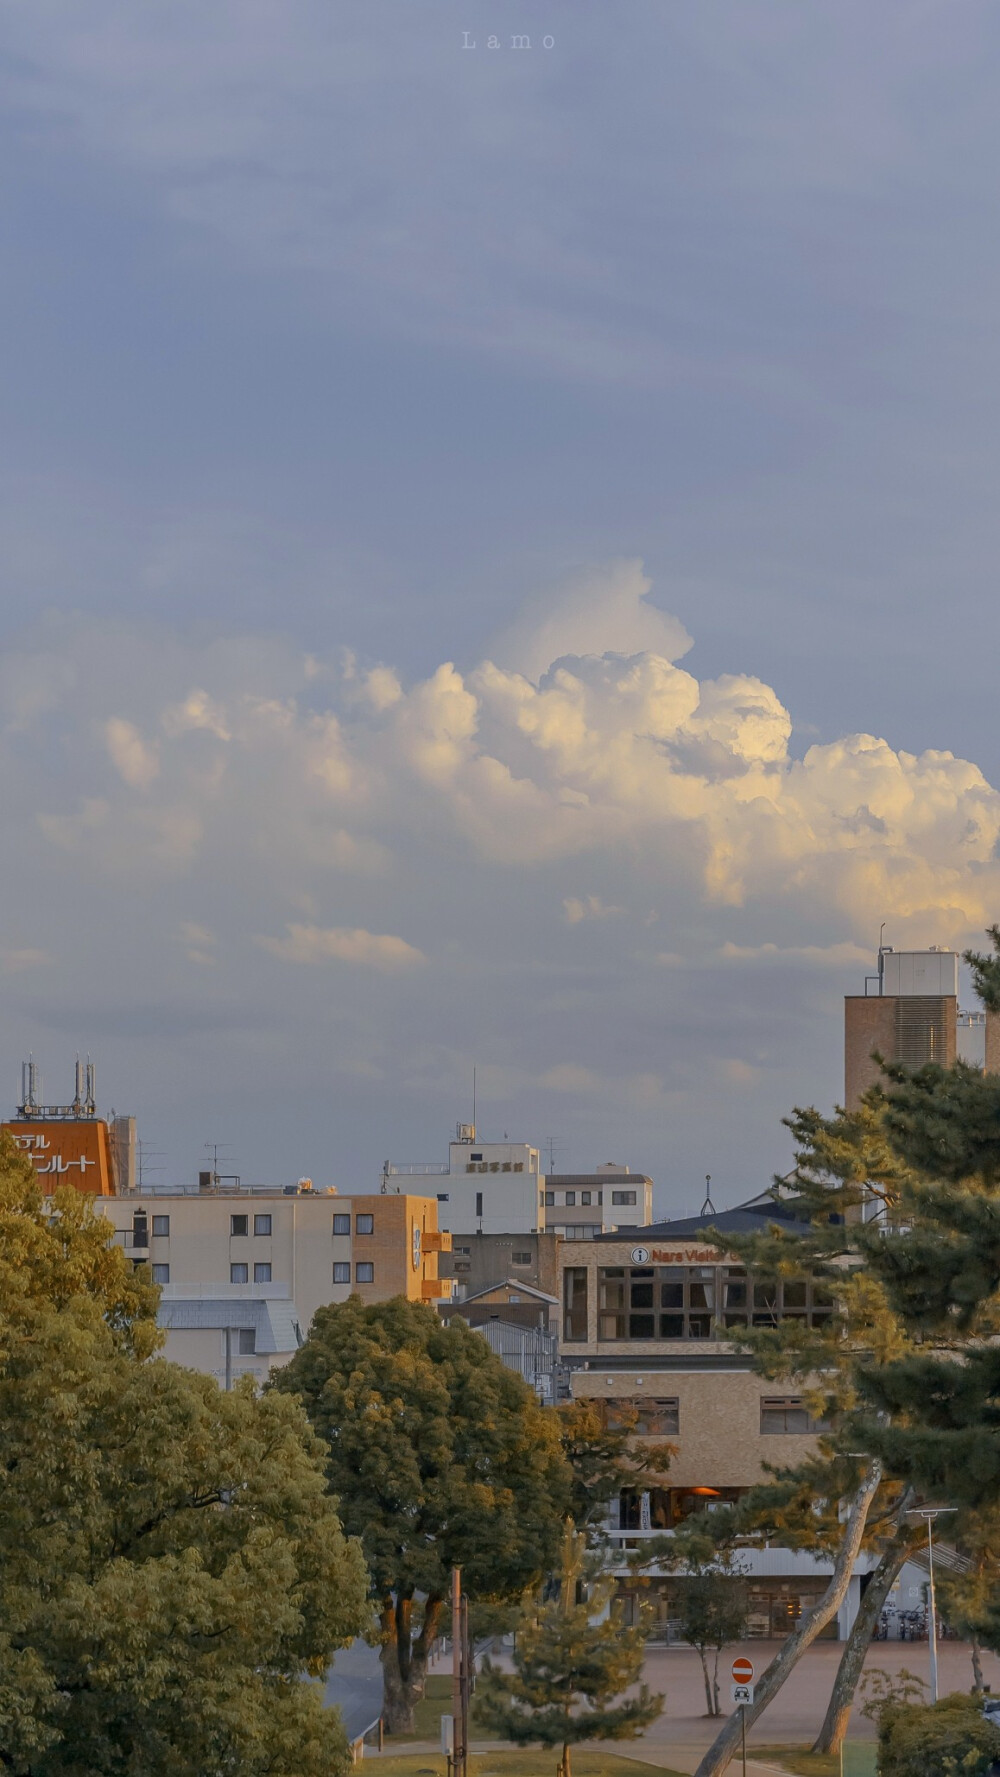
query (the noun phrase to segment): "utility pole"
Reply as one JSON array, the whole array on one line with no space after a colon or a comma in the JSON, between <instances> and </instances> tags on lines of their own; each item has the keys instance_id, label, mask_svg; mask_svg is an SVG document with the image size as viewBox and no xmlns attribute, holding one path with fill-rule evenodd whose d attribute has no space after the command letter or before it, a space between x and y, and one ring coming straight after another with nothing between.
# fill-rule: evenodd
<instances>
[{"instance_id":1,"label":"utility pole","mask_svg":"<svg viewBox=\"0 0 1000 1777\"><path fill-rule=\"evenodd\" d=\"M453 1675L452 1694L453 1738L452 1769L453 1777L465 1777L466 1759L463 1713L463 1643L461 1571L456 1565L452 1570L451 1598Z\"/></svg>"}]
</instances>

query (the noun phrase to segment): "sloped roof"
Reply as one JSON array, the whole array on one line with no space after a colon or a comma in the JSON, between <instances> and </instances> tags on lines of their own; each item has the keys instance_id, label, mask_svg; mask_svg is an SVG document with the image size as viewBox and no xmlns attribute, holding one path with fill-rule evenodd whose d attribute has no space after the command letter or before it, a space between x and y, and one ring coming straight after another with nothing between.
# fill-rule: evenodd
<instances>
[{"instance_id":1,"label":"sloped roof","mask_svg":"<svg viewBox=\"0 0 1000 1777\"><path fill-rule=\"evenodd\" d=\"M721 1233L751 1233L764 1231L769 1224L777 1222L789 1232L805 1234L809 1225L798 1199L791 1198L777 1202L764 1193L729 1210L662 1222L627 1230L630 1235L641 1236L644 1242L654 1238L669 1241L694 1237L713 1227ZM623 1231L595 1236L596 1240L622 1242Z\"/></svg>"},{"instance_id":2,"label":"sloped roof","mask_svg":"<svg viewBox=\"0 0 1000 1777\"><path fill-rule=\"evenodd\" d=\"M294 1351L303 1343L299 1314L293 1301L269 1299L215 1299L190 1298L161 1301L157 1317L159 1326L165 1330L198 1330L253 1329L256 1333L257 1353L272 1354Z\"/></svg>"},{"instance_id":3,"label":"sloped roof","mask_svg":"<svg viewBox=\"0 0 1000 1777\"><path fill-rule=\"evenodd\" d=\"M558 1306L558 1297L548 1293L520 1279L507 1277L500 1279L463 1297L460 1302L454 1300L451 1306L462 1306L480 1299L499 1289L508 1288L539 1301Z\"/></svg>"}]
</instances>

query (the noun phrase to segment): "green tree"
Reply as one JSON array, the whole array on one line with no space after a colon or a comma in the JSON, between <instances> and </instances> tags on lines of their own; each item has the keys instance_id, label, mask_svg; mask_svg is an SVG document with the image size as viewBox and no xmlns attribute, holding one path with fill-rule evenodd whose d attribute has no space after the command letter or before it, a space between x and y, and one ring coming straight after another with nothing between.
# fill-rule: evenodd
<instances>
[{"instance_id":1,"label":"green tree","mask_svg":"<svg viewBox=\"0 0 1000 1777\"><path fill-rule=\"evenodd\" d=\"M387 1723L392 1733L412 1729L414 1704L422 1691L430 1647L439 1630L454 1564L462 1568L463 1586L472 1602L518 1599L552 1568L569 1502L570 1476L560 1447L559 1420L459 1317L446 1327L432 1310L401 1298L369 1306L354 1298L318 1311L305 1344L274 1380L275 1389L299 1394L315 1430L328 1446L327 1477L348 1531L362 1540L380 1627Z\"/></svg>"},{"instance_id":2,"label":"green tree","mask_svg":"<svg viewBox=\"0 0 1000 1777\"><path fill-rule=\"evenodd\" d=\"M67 1191L45 1206L31 1172L10 1144L0 1146L0 1625L0 1765L21 1777L212 1777L238 1770L243 1777L315 1777L347 1767L341 1724L302 1673L322 1674L334 1649L363 1630L366 1588L360 1550L346 1542L325 1488L322 1449L294 1402L277 1396L258 1400L249 1388L224 1395L213 1381L148 1355L156 1346L153 1292L109 1243L110 1228L80 1195Z\"/></svg>"},{"instance_id":3,"label":"green tree","mask_svg":"<svg viewBox=\"0 0 1000 1777\"><path fill-rule=\"evenodd\" d=\"M873 1196L888 1207L898 1202L907 1174L882 1127L884 1096L877 1087L856 1111L825 1117L814 1108L798 1109L786 1122L796 1146L793 1173L774 1182L775 1218L765 1232L746 1237L712 1234L717 1246L740 1254L757 1284L779 1279L812 1279L815 1301L826 1301L829 1313L815 1325L793 1317L729 1334L752 1354L758 1374L794 1386L824 1429L810 1457L749 1491L730 1521L726 1514L712 1514L711 1534L748 1543L777 1542L833 1561L833 1577L825 1595L785 1642L757 1684L747 1720L755 1720L844 1599L856 1556L865 1550L876 1554L876 1568L840 1663L816 1750L837 1751L845 1734L854 1693L880 1609L912 1543L914 1533L903 1508L912 1502L897 1481L883 1482L880 1463L855 1455L866 1448L858 1433L839 1430L858 1401L859 1370L873 1358L887 1362L907 1348L907 1336L880 1282L866 1270L861 1213ZM713 1777L727 1766L740 1725L731 1717L701 1762L698 1777Z\"/></svg>"},{"instance_id":4,"label":"green tree","mask_svg":"<svg viewBox=\"0 0 1000 1777\"><path fill-rule=\"evenodd\" d=\"M747 1578L738 1550L709 1535L711 1514L698 1514L678 1532L675 1560L683 1563L684 1574L670 1587L670 1603L678 1619L681 1637L698 1652L702 1668L708 1717L720 1717L719 1661L724 1648L742 1639L746 1631L749 1601Z\"/></svg>"},{"instance_id":5,"label":"green tree","mask_svg":"<svg viewBox=\"0 0 1000 1777\"><path fill-rule=\"evenodd\" d=\"M570 1745L581 1741L633 1739L661 1713L664 1697L651 1695L643 1683L636 1697L615 1701L640 1680L646 1643L641 1627L626 1628L610 1611L614 1580L607 1576L588 1586L585 1537L567 1524L563 1541L558 1595L539 1607L529 1607L517 1632L512 1672L498 1672L487 1664L484 1681L476 1695L479 1722L516 1744L538 1743L561 1747L557 1777L571 1777Z\"/></svg>"},{"instance_id":6,"label":"green tree","mask_svg":"<svg viewBox=\"0 0 1000 1777\"><path fill-rule=\"evenodd\" d=\"M558 1409L563 1450L570 1470L570 1516L591 1544L602 1542L608 1507L626 1486L658 1484L667 1474L675 1447L665 1442L653 1442L636 1435L640 1416L634 1406L584 1397L565 1404Z\"/></svg>"}]
</instances>

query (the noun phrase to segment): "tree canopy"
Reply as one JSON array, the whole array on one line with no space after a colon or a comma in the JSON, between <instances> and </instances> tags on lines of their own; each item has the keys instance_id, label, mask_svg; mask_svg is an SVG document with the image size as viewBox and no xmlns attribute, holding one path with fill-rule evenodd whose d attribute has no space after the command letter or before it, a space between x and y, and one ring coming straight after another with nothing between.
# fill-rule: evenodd
<instances>
[{"instance_id":1,"label":"tree canopy","mask_svg":"<svg viewBox=\"0 0 1000 1777\"><path fill-rule=\"evenodd\" d=\"M387 1720L393 1732L411 1725L413 1703L421 1691L429 1646L438 1629L453 1564L462 1568L463 1587L473 1601L517 1599L552 1568L570 1498L570 1478L560 1445L558 1419L459 1317L446 1327L432 1310L402 1298L371 1305L354 1298L318 1311L307 1341L273 1381L274 1390L299 1394L315 1430L328 1446L327 1475L347 1530L361 1540L381 1625Z\"/></svg>"},{"instance_id":2,"label":"tree canopy","mask_svg":"<svg viewBox=\"0 0 1000 1777\"><path fill-rule=\"evenodd\" d=\"M224 1394L212 1380L156 1358L155 1294L109 1241L111 1230L78 1194L65 1191L44 1205L27 1162L5 1141L0 1156L0 1765L21 1777L262 1777L319 1777L348 1764L342 1727L303 1673L322 1674L334 1648L360 1633L366 1622L364 1569L358 1546L347 1542L325 1487L322 1451L295 1402L278 1395L257 1398L249 1386Z\"/></svg>"}]
</instances>

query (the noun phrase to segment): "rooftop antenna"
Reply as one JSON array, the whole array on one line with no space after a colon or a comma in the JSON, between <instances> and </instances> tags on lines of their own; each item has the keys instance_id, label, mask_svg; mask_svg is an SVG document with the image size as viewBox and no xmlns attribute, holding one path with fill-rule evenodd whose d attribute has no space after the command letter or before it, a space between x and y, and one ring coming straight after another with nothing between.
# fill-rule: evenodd
<instances>
[{"instance_id":1,"label":"rooftop antenna","mask_svg":"<svg viewBox=\"0 0 1000 1777\"><path fill-rule=\"evenodd\" d=\"M96 1068L88 1056L86 1063L86 1085L84 1109L89 1116L96 1116Z\"/></svg>"},{"instance_id":2,"label":"rooftop antenna","mask_svg":"<svg viewBox=\"0 0 1000 1777\"><path fill-rule=\"evenodd\" d=\"M715 1215L717 1212L711 1196L710 1188L711 1184L711 1174L706 1172L705 1179L706 1189L704 1201L701 1208L700 1215L703 1216L710 1214Z\"/></svg>"},{"instance_id":3,"label":"rooftop antenna","mask_svg":"<svg viewBox=\"0 0 1000 1777\"><path fill-rule=\"evenodd\" d=\"M473 1070L472 1118L472 1129L473 1141L477 1136L477 1068L474 1063Z\"/></svg>"},{"instance_id":4,"label":"rooftop antenna","mask_svg":"<svg viewBox=\"0 0 1000 1777\"><path fill-rule=\"evenodd\" d=\"M77 1053L75 1065L75 1088L72 1108L78 1116L82 1109L83 1087L83 1078L82 1067L79 1055Z\"/></svg>"}]
</instances>

